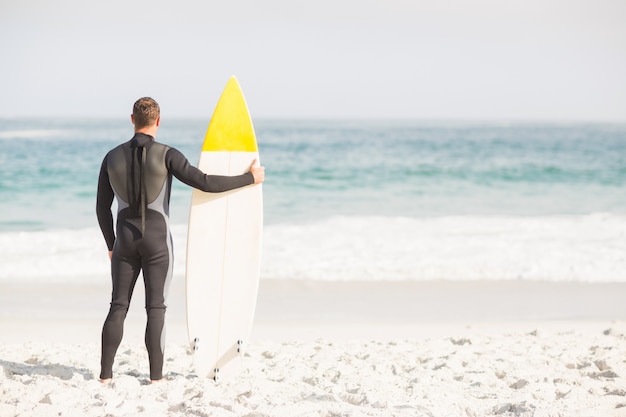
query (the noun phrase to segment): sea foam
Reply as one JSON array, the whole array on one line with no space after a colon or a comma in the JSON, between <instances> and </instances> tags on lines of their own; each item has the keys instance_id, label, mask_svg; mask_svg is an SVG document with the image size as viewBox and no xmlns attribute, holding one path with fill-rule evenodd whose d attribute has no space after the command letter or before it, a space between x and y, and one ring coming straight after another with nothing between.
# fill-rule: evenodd
<instances>
[{"instance_id":1,"label":"sea foam","mask_svg":"<svg viewBox=\"0 0 626 417\"><path fill-rule=\"evenodd\" d=\"M397 217L335 217L311 223L275 224L265 226L261 274L262 279L338 280L350 281L375 280L527 280L589 282L626 282L626 216L610 214L527 217L468 216L419 218ZM108 283L110 279L107 252L100 231L96 228L0 233L0 281L5 283L28 282ZM186 225L174 225L172 229L175 252L174 275L184 275L185 263Z\"/></svg>"}]
</instances>

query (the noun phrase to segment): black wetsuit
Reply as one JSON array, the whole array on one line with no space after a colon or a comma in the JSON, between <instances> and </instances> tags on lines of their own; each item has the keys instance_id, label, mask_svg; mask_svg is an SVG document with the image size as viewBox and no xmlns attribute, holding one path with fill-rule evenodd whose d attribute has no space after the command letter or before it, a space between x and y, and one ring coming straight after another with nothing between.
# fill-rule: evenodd
<instances>
[{"instance_id":1,"label":"black wetsuit","mask_svg":"<svg viewBox=\"0 0 626 417\"><path fill-rule=\"evenodd\" d=\"M112 297L110 309L103 327L102 338L101 379L111 378L114 358L122 339L124 321L139 272L143 271L146 299L147 323L145 341L149 356L151 380L158 380L162 378L164 343L164 320L168 288L172 277L173 258L172 243L169 227L169 205L172 175L186 184L207 192L222 192L252 184L254 179L251 173L235 176L223 176L207 175L189 164L188 160L178 150L154 141L153 137L138 132L131 140L111 150L103 160L99 176L96 208L98 221L108 248L112 253L111 269L112 279ZM114 233L111 207L114 197L118 202L117 225Z\"/></svg>"}]
</instances>

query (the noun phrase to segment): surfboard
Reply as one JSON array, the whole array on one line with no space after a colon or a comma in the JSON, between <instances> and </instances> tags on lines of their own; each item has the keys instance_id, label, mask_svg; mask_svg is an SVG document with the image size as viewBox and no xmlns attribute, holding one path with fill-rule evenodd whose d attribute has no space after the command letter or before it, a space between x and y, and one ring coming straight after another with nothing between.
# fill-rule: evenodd
<instances>
[{"instance_id":1,"label":"surfboard","mask_svg":"<svg viewBox=\"0 0 626 417\"><path fill-rule=\"evenodd\" d=\"M207 193L193 189L188 227L186 266L186 307L188 335L192 351L194 367L197 375L217 380L236 373L240 370L243 353L251 333L259 283L263 215L262 196L262 185L258 184L222 193ZM257 141L249 111L237 78L233 76L227 83L214 111L205 135L198 166L204 173L218 175L237 175L247 172L255 159L259 160Z\"/></svg>"}]
</instances>

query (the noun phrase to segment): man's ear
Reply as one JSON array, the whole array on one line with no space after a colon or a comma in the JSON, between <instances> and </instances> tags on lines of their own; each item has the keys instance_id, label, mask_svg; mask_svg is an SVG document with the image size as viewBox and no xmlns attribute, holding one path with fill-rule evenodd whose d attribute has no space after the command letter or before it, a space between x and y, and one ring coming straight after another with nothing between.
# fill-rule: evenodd
<instances>
[{"instance_id":1,"label":"man's ear","mask_svg":"<svg viewBox=\"0 0 626 417\"><path fill-rule=\"evenodd\" d=\"M159 116L156 121L156 127L159 127L160 125L160 116Z\"/></svg>"},{"instance_id":2,"label":"man's ear","mask_svg":"<svg viewBox=\"0 0 626 417\"><path fill-rule=\"evenodd\" d=\"M131 114L130 118L131 116L131 121L133 125L135 124L134 119L134 114Z\"/></svg>"}]
</instances>

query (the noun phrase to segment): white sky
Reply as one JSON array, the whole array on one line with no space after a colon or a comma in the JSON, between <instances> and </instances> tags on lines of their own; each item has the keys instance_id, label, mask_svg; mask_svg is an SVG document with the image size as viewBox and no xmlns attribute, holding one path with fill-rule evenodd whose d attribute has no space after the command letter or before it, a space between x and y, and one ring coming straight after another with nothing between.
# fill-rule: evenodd
<instances>
[{"instance_id":1,"label":"white sky","mask_svg":"<svg viewBox=\"0 0 626 417\"><path fill-rule=\"evenodd\" d=\"M86 116L127 117L136 98L148 95L160 101L163 117L209 117L230 74L238 75L254 118L407 118L418 119L626 121L626 0L431 0L194 0L114 0L97 2L86 0L0 0L0 117L27 116Z\"/></svg>"}]
</instances>

